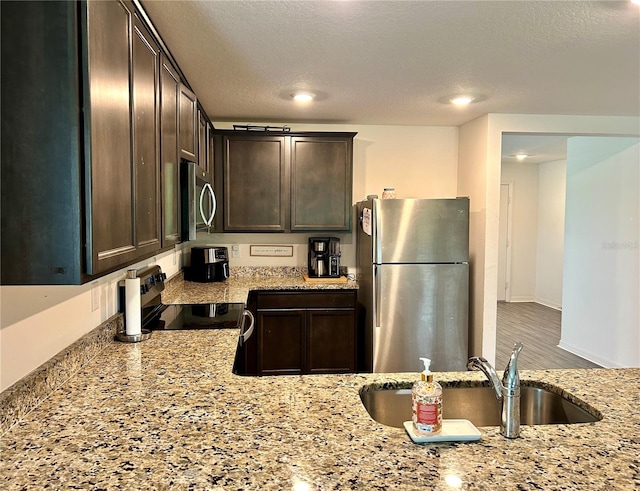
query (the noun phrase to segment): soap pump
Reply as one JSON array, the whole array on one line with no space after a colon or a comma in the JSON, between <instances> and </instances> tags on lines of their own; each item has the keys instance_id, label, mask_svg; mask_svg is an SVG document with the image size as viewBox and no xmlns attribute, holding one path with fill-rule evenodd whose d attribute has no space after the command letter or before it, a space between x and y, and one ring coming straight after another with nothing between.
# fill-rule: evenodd
<instances>
[{"instance_id":1,"label":"soap pump","mask_svg":"<svg viewBox=\"0 0 640 491\"><path fill-rule=\"evenodd\" d=\"M442 426L442 386L437 382L433 381L433 376L430 370L430 366L431 360L427 358L420 358L424 365L424 370L421 374L421 380L414 383L412 390L412 418L414 427L419 434L424 435L434 435L440 433Z\"/></svg>"}]
</instances>

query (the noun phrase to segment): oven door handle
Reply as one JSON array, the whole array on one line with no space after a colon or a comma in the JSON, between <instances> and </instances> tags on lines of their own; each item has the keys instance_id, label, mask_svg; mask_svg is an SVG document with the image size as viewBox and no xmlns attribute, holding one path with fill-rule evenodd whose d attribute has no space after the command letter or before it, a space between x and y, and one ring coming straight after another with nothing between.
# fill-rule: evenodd
<instances>
[{"instance_id":1,"label":"oven door handle","mask_svg":"<svg viewBox=\"0 0 640 491\"><path fill-rule=\"evenodd\" d=\"M248 309L244 309L243 313L243 317L248 317L250 321L249 327L244 331L244 318L243 320L241 329L241 333L239 337L239 345L242 346L250 338L253 333L255 325L255 318L252 312Z\"/></svg>"}]
</instances>

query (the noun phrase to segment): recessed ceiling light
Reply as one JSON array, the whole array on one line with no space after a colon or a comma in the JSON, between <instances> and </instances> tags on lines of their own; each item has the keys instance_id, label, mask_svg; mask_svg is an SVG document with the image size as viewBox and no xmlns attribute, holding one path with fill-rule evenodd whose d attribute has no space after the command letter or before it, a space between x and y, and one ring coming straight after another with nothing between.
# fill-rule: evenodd
<instances>
[{"instance_id":1,"label":"recessed ceiling light","mask_svg":"<svg viewBox=\"0 0 640 491\"><path fill-rule=\"evenodd\" d=\"M527 158L529 156L525 153L519 153L514 155L518 161L521 161Z\"/></svg>"},{"instance_id":2,"label":"recessed ceiling light","mask_svg":"<svg viewBox=\"0 0 640 491\"><path fill-rule=\"evenodd\" d=\"M308 92L297 92L292 94L294 101L299 102L308 102L312 101L315 97L315 94Z\"/></svg>"},{"instance_id":3,"label":"recessed ceiling light","mask_svg":"<svg viewBox=\"0 0 640 491\"><path fill-rule=\"evenodd\" d=\"M450 102L455 105L462 106L467 105L473 101L475 97L468 95L458 95L460 96L455 96L450 98L449 101Z\"/></svg>"}]
</instances>

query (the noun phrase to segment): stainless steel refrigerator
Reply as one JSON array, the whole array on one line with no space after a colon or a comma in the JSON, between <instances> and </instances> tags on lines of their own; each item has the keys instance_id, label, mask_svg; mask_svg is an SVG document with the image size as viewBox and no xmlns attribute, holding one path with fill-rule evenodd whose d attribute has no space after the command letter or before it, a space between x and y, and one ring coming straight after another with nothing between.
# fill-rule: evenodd
<instances>
[{"instance_id":1,"label":"stainless steel refrigerator","mask_svg":"<svg viewBox=\"0 0 640 491\"><path fill-rule=\"evenodd\" d=\"M358 222L357 227L358 299L364 310L363 343L361 370L386 373L423 371L420 356L432 359L431 369L435 371L465 370L468 354L469 244L469 198L449 199L373 199L357 203Z\"/></svg>"}]
</instances>

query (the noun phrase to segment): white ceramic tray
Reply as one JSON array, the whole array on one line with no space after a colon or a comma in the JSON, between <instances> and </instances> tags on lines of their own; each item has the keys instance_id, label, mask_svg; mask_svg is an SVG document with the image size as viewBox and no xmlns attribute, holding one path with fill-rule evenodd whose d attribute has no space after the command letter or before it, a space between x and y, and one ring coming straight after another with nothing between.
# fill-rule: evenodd
<instances>
[{"instance_id":1,"label":"white ceramic tray","mask_svg":"<svg viewBox=\"0 0 640 491\"><path fill-rule=\"evenodd\" d=\"M408 434L415 443L438 442L471 441L481 440L481 433L470 421L463 419L443 419L441 433L431 436L424 436L417 433L413 425L412 421L405 421L403 424Z\"/></svg>"}]
</instances>

